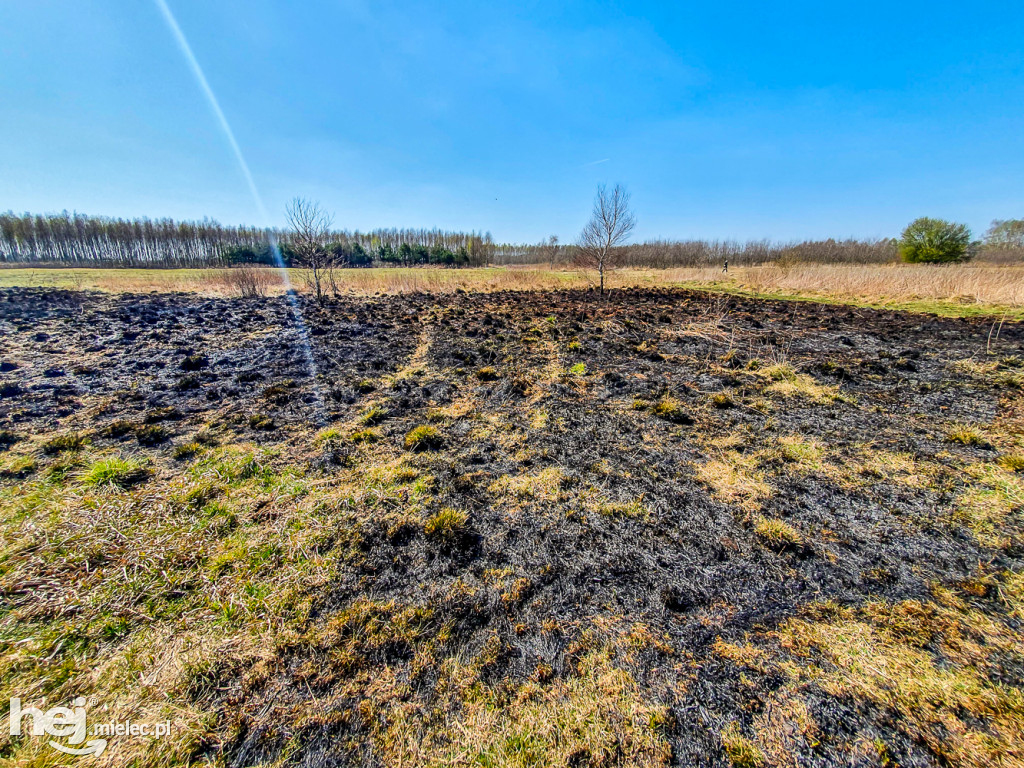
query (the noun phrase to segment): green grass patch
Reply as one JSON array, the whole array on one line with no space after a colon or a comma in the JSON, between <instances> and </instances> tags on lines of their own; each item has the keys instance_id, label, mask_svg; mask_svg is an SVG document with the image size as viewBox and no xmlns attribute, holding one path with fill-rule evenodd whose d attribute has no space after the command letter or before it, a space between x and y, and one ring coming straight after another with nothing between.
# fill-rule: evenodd
<instances>
[{"instance_id":1,"label":"green grass patch","mask_svg":"<svg viewBox=\"0 0 1024 768\"><path fill-rule=\"evenodd\" d=\"M415 451L420 451L435 450L439 448L443 445L443 440L440 433L435 427L428 425L421 425L414 428L407 433L405 437L404 444L406 448Z\"/></svg>"},{"instance_id":2,"label":"green grass patch","mask_svg":"<svg viewBox=\"0 0 1024 768\"><path fill-rule=\"evenodd\" d=\"M126 489L143 481L149 476L150 472L147 462L138 458L123 458L113 457L96 461L81 476L82 483L88 486L107 487Z\"/></svg>"},{"instance_id":3,"label":"green grass patch","mask_svg":"<svg viewBox=\"0 0 1024 768\"><path fill-rule=\"evenodd\" d=\"M469 515L463 511L450 508L444 508L427 519L424 525L424 532L429 536L444 539L451 539L465 532L468 525Z\"/></svg>"}]
</instances>

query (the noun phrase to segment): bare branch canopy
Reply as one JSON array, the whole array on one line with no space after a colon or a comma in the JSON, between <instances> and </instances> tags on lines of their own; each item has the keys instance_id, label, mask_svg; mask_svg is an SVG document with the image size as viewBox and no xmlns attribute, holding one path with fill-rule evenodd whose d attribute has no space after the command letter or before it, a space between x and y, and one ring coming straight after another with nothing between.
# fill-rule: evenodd
<instances>
[{"instance_id":1,"label":"bare branch canopy","mask_svg":"<svg viewBox=\"0 0 1024 768\"><path fill-rule=\"evenodd\" d=\"M610 193L604 185L599 186L590 219L579 236L576 260L579 265L598 272L600 279L600 291L603 296L605 287L605 273L617 267L618 248L626 243L635 227L636 219L630 207L630 195L620 184L616 184Z\"/></svg>"},{"instance_id":2,"label":"bare branch canopy","mask_svg":"<svg viewBox=\"0 0 1024 768\"><path fill-rule=\"evenodd\" d=\"M293 239L293 246L300 262L306 269L304 278L320 304L324 301L327 288L334 287L334 275L335 261L327 246L334 218L316 202L296 197L287 206L286 213Z\"/></svg>"}]
</instances>

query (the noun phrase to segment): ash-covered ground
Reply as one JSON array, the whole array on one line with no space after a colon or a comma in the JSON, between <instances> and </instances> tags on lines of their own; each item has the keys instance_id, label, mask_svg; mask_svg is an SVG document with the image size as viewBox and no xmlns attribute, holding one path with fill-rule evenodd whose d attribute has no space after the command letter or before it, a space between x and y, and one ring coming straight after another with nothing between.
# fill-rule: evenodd
<instances>
[{"instance_id":1,"label":"ash-covered ground","mask_svg":"<svg viewBox=\"0 0 1024 768\"><path fill-rule=\"evenodd\" d=\"M1020 458L1024 433L1024 328L983 319L966 320L668 290L420 295L336 299L321 308L300 299L317 372L312 377L291 310L284 299L208 299L186 294L106 295L17 288L0 293L0 426L9 458L2 483L8 489L35 487L51 465L80 453L83 473L94 456L144 457L150 475L113 491L136 501L183 476L200 478L204 454L243 444L267 455L267 468L301 477L302 491L263 490L230 527L197 534L197 558L167 601L200 600L204 590L254 589L290 560L221 565L221 538L245 534L272 544L291 505L316 515L323 568L292 591L289 606L228 622L239 637L259 638L234 655L226 650L173 696L214 717L182 756L221 758L226 764L373 765L1020 765L1024 670ZM185 618L149 611L153 588L130 603L125 634L89 639L88 652L103 658L157 620L180 632ZM5 624L53 621L30 612L15 583L32 575L28 560L4 567ZM62 580L89 569L72 553L37 567ZM9 520L4 542L12 559L27 533ZM83 444L65 449L46 442L70 433ZM100 689L72 675L64 684L99 695ZM229 477L217 493L236 499Z\"/></svg>"}]
</instances>

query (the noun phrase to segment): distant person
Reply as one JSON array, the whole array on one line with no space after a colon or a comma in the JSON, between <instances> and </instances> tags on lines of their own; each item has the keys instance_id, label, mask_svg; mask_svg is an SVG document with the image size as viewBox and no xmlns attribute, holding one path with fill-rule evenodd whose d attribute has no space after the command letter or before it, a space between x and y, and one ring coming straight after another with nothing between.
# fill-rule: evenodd
<instances>
[{"instance_id":1,"label":"distant person","mask_svg":"<svg viewBox=\"0 0 1024 768\"><path fill-rule=\"evenodd\" d=\"M729 259L725 258L723 268L723 273L728 273L728 260Z\"/></svg>"}]
</instances>

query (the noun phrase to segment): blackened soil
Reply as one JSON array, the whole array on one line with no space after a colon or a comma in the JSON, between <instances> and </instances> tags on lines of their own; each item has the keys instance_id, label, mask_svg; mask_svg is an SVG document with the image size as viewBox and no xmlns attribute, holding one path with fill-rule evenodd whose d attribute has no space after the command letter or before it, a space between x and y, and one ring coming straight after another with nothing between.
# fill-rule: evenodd
<instances>
[{"instance_id":1,"label":"blackened soil","mask_svg":"<svg viewBox=\"0 0 1024 768\"><path fill-rule=\"evenodd\" d=\"M503 649L491 676L526 680L542 661L561 675L570 644L601 618L643 623L667 640L672 653L650 646L632 672L652 698L671 707L673 760L678 765L726 765L718 735L723 723L758 707L736 670L710 653L711 643L779 624L811 602L928 599L931 583L955 584L975 576L980 566L1020 569L1019 549L987 550L951 519L963 466L997 457L992 445L960 445L945 439L951 423L968 423L1019 434L1024 414L1020 392L964 373L951 364L970 358L984 362L992 323L805 303L760 301L683 291L617 291L605 300L579 292L418 295L346 299L303 308L317 374L312 378L292 312L284 299L205 299L183 294L115 296L21 289L0 292L0 428L16 434L75 429L92 432L93 440L164 453L202 433L278 446L327 477L352 456L320 457L311 447L315 428L353 422L368 403L386 403L390 415L376 429L400 452L405 434L435 411L467 400L475 413L500 418L501 427L480 431L477 420L455 416L439 423L444 447L408 458L435 477L434 507L468 511L472 527L461 539L440 544L417 529L397 532L369 519L360 522L361 556L340 562L337 581L315 599L315 621L365 598L431 607L439 623L455 623L444 654L471 658L495 632ZM299 703L315 694L310 686L286 683L304 654L293 649L270 680L238 691L224 707L242 727L227 749L231 764L251 764L281 755L288 738L303 742L293 759L308 764L380 760L360 735L359 717L339 718L336 730L282 735L257 724L269 701ZM496 479L557 468L567 487L590 485L615 502L641 501L647 516L605 515L538 502L519 508L490 489ZM904 765L938 765L933 756L886 728L884 713L823 695L813 713L824 735L882 732ZM697 469L727 449L758 457L771 492L753 508L725 501L697 477ZM858 470L872 448L912 456L939 469L920 485ZM773 394L760 369L780 362L843 395L833 400ZM829 471L797 471L771 454L792 434L823 445ZM767 547L752 530L756 515L784 520L803 535L802 546ZM1002 357L1024 354L1024 327L1004 323L995 351ZM663 420L644 409L667 393L680 401L685 419ZM490 583L483 575L503 570L527 581L516 593ZM413 699L427 702L438 676L427 673L413 679ZM801 757L802 764L839 764L823 746ZM469 603L449 596L456 581L479 586ZM401 648L378 663L410 665ZM358 699L334 703L354 714ZM1018 686L1020 670L1004 672Z\"/></svg>"}]
</instances>

